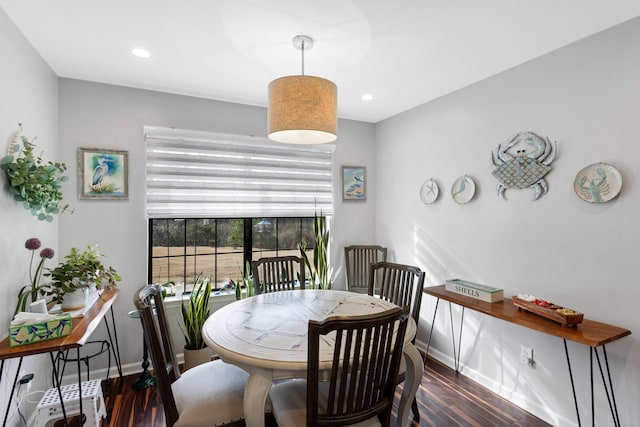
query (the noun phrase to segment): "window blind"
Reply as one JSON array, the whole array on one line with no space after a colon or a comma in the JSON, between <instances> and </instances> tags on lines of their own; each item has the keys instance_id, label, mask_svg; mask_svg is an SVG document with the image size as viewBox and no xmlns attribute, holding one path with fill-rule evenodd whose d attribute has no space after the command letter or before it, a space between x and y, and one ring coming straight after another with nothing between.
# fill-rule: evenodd
<instances>
[{"instance_id":1,"label":"window blind","mask_svg":"<svg viewBox=\"0 0 640 427\"><path fill-rule=\"evenodd\" d=\"M333 185L332 172L334 144L312 145L296 145L277 143L264 138L145 126L146 156L146 213L150 218L193 217L261 217L312 216L316 211L330 216L333 212Z\"/></svg>"}]
</instances>

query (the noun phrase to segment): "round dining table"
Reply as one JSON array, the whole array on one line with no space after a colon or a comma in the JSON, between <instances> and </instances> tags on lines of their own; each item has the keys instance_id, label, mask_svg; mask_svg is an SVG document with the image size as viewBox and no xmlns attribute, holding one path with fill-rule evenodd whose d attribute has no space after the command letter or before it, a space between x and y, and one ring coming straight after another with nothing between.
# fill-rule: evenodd
<instances>
[{"instance_id":1,"label":"round dining table","mask_svg":"<svg viewBox=\"0 0 640 427\"><path fill-rule=\"evenodd\" d=\"M261 294L234 302L214 312L205 322L202 333L205 342L224 361L246 370L250 375L245 386L244 399L245 422L248 427L264 427L264 411L269 391L274 381L295 378L306 378L307 368L307 336L309 320L321 320L334 316L350 316L377 313L396 307L393 303L369 295L335 290L293 290ZM406 365L406 376L398 413L398 425L406 425L410 423L409 413L411 404L421 380L423 363L420 353L411 342L416 332L415 322L409 317L403 354ZM334 343L329 339L323 339L320 350L320 375L322 379L322 370L330 367Z\"/></svg>"}]
</instances>

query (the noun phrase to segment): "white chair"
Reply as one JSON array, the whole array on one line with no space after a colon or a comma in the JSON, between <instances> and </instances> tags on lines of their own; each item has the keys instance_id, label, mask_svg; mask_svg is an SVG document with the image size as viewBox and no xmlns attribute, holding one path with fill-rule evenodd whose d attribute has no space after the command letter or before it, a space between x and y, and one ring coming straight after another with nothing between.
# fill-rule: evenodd
<instances>
[{"instance_id":1,"label":"white chair","mask_svg":"<svg viewBox=\"0 0 640 427\"><path fill-rule=\"evenodd\" d=\"M243 397L245 384L249 374L238 367L216 360L194 367L181 374L172 345L167 320L163 306L161 289L160 285L147 285L139 290L134 297L134 303L139 313L152 362L165 415L167 427L194 427L232 425L244 425Z\"/></svg>"}]
</instances>

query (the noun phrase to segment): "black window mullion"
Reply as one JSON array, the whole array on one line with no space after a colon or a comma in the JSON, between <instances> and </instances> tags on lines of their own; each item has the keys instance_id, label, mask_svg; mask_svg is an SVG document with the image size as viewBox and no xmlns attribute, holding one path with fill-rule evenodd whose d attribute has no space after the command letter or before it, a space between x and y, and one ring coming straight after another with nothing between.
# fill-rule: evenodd
<instances>
[{"instance_id":1,"label":"black window mullion","mask_svg":"<svg viewBox=\"0 0 640 427\"><path fill-rule=\"evenodd\" d=\"M251 265L252 259L253 246L252 239L253 235L252 231L253 229L252 222L253 222L252 218L244 218L244 236L243 259L243 267L242 271L244 272L244 267L248 261Z\"/></svg>"},{"instance_id":2,"label":"black window mullion","mask_svg":"<svg viewBox=\"0 0 640 427\"><path fill-rule=\"evenodd\" d=\"M218 281L217 279L218 265L218 238L219 234L218 223L217 219L213 219L214 223L214 273L214 282L216 289Z\"/></svg>"}]
</instances>

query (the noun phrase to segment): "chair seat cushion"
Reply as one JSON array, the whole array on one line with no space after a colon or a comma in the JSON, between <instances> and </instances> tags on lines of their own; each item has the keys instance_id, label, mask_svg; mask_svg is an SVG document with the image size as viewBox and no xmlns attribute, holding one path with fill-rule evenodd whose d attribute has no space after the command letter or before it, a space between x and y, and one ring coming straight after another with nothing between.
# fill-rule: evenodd
<instances>
[{"instance_id":1,"label":"chair seat cushion","mask_svg":"<svg viewBox=\"0 0 640 427\"><path fill-rule=\"evenodd\" d=\"M307 382L303 379L295 379L297 380L286 381L276 384L270 390L270 395L273 413L279 427L298 427L306 425L306 392ZM319 386L319 399L318 406L321 413L326 410L326 404L328 387ZM355 427L377 427L381 425L377 417L372 418L356 424L351 425Z\"/></svg>"},{"instance_id":2,"label":"chair seat cushion","mask_svg":"<svg viewBox=\"0 0 640 427\"><path fill-rule=\"evenodd\" d=\"M235 366L219 360L215 360L196 366L182 373L179 379L172 384L177 409L180 416L174 427L210 427L217 426L244 418L243 399L245 384L249 376L247 372Z\"/></svg>"}]
</instances>

